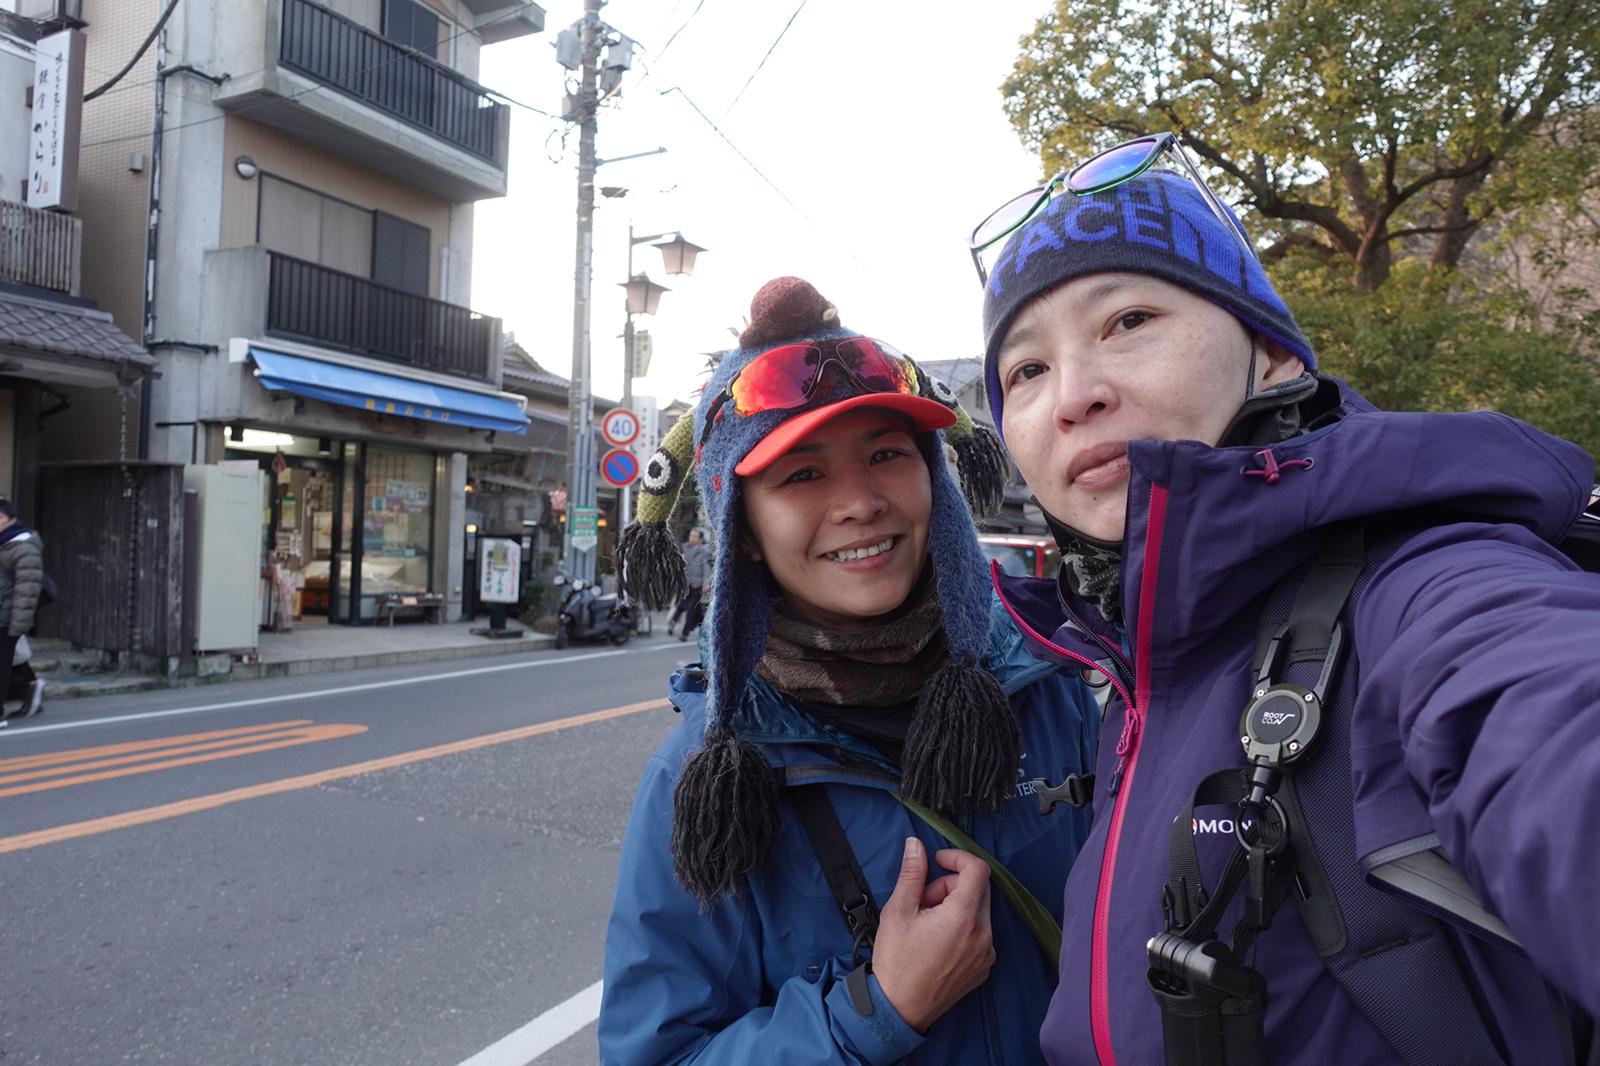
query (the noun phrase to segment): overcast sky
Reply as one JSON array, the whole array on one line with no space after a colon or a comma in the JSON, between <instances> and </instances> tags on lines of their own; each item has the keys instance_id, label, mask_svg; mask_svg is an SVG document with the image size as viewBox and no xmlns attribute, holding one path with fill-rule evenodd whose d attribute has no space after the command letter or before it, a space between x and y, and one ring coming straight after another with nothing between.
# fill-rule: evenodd
<instances>
[{"instance_id":1,"label":"overcast sky","mask_svg":"<svg viewBox=\"0 0 1600 1066\"><path fill-rule=\"evenodd\" d=\"M667 400L688 396L702 378L705 352L730 347L756 289L772 276L804 276L839 307L844 324L927 360L980 354L980 290L963 238L992 207L1040 180L1038 159L1023 149L1001 109L1000 84L1011 68L1018 42L1050 0L995 0L979 5L811 0L626 0L614 0L601 13L606 22L640 42L633 70L600 114L597 153L602 160L665 146L667 153L601 166L596 184L627 187L625 199L597 199L591 326L594 387L600 395L620 396L627 232L677 231L707 249L692 277L664 276L659 252L643 244L634 249L634 265L670 288L656 316L636 319L654 338L654 361L635 392ZM548 369L569 375L572 355L577 129L514 107L508 196L477 208L472 307L495 316ZM483 49L481 83L533 107L558 113L568 73L555 62L554 35L581 15L582 0L550 0L545 32ZM798 6L800 12L752 82L743 87ZM721 129L726 141L694 111L690 100Z\"/></svg>"}]
</instances>

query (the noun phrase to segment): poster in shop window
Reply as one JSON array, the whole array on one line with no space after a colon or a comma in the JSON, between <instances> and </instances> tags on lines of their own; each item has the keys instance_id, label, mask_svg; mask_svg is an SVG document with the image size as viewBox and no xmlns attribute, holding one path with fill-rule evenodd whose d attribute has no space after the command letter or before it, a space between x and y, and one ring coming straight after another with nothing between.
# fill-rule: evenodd
<instances>
[{"instance_id":1,"label":"poster in shop window","mask_svg":"<svg viewBox=\"0 0 1600 1066\"><path fill-rule=\"evenodd\" d=\"M479 597L481 601L489 603L517 603L519 596L518 582L521 566L521 546L516 540L497 537L483 537L478 540L480 559L480 582Z\"/></svg>"}]
</instances>

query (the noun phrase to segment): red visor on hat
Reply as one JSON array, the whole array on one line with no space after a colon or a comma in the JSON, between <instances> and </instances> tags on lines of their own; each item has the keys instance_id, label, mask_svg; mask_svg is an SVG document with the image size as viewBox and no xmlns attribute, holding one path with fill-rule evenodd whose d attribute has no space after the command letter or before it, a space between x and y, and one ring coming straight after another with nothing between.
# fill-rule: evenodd
<instances>
[{"instance_id":1,"label":"red visor on hat","mask_svg":"<svg viewBox=\"0 0 1600 1066\"><path fill-rule=\"evenodd\" d=\"M753 475L765 469L795 446L813 430L840 415L861 407L875 407L897 412L908 417L916 431L930 431L948 428L956 423L957 417L953 410L936 401L924 397L893 393L866 393L852 396L833 403L807 411L782 423L760 440L756 445L735 467L735 473L740 476Z\"/></svg>"}]
</instances>

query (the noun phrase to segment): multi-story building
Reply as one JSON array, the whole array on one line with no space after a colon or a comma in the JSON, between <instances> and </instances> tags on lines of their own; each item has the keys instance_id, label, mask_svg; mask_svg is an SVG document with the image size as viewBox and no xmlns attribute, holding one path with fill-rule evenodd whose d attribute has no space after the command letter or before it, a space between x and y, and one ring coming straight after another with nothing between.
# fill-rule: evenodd
<instances>
[{"instance_id":1,"label":"multi-story building","mask_svg":"<svg viewBox=\"0 0 1600 1066\"><path fill-rule=\"evenodd\" d=\"M69 410L74 397L92 396L117 417L130 389L154 367L154 361L81 291L85 226L71 211L76 171L59 138L73 131L74 81L81 73L81 42L53 36L40 58L39 40L56 28L0 7L0 495L14 499L30 521L37 519L42 437L53 421ZM48 159L35 160L35 140L43 137L53 148L54 168ZM63 84L55 83L59 67Z\"/></svg>"},{"instance_id":2,"label":"multi-story building","mask_svg":"<svg viewBox=\"0 0 1600 1066\"><path fill-rule=\"evenodd\" d=\"M155 462L258 464L264 471L262 564L276 560L300 587L303 614L349 624L374 618L379 595L424 593L447 598L452 616L460 611L467 455L489 452L497 435L525 433L524 400L501 390L500 321L471 305L473 204L506 192L510 108L475 80L480 48L542 29L543 10L525 0L80 0L91 83L121 69L153 35L153 45L112 88L84 104L80 212L88 227L82 286L146 345L161 374L142 388L125 447ZM100 396L83 396L54 428L53 458L115 454L120 423Z\"/></svg>"}]
</instances>

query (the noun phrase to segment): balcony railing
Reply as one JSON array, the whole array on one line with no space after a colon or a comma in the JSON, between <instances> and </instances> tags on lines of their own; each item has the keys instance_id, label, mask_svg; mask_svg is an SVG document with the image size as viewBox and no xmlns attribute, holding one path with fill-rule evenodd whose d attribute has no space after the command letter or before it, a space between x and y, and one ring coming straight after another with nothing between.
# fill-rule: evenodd
<instances>
[{"instance_id":1,"label":"balcony railing","mask_svg":"<svg viewBox=\"0 0 1600 1066\"><path fill-rule=\"evenodd\" d=\"M460 148L492 162L496 160L496 138L504 105L495 103L483 87L435 61L387 39L330 10L308 0L283 0L280 63L420 128Z\"/></svg>"},{"instance_id":2,"label":"balcony railing","mask_svg":"<svg viewBox=\"0 0 1600 1066\"><path fill-rule=\"evenodd\" d=\"M427 369L484 380L488 380L491 354L499 343L500 321L466 308L380 285L367 279L280 254L271 252L266 333Z\"/></svg>"},{"instance_id":3,"label":"balcony railing","mask_svg":"<svg viewBox=\"0 0 1600 1066\"><path fill-rule=\"evenodd\" d=\"M81 264L81 220L71 216L6 201L0 203L0 280L77 295Z\"/></svg>"}]
</instances>

